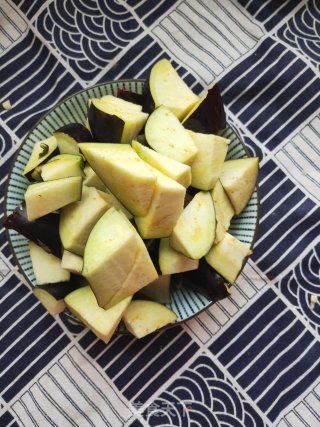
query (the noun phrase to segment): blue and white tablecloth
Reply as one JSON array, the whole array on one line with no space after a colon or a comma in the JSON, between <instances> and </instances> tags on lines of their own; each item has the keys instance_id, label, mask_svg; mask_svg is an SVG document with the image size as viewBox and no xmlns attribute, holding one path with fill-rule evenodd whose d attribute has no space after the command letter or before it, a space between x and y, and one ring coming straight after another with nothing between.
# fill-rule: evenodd
<instances>
[{"instance_id":1,"label":"blue and white tablecloth","mask_svg":"<svg viewBox=\"0 0 320 427\"><path fill-rule=\"evenodd\" d=\"M96 426L236 426L320 427L320 291L319 274L320 252L319 174L320 156L320 0L223 0L0 0L0 102L10 100L12 108L7 110L0 107L1 204L12 159L23 138L40 117L60 100L90 85L120 78L146 78L153 62L162 57L169 58L187 83L199 94L215 80L219 82L229 121L235 125L252 154L260 157L261 216L259 234L252 256L234 287L230 298L215 304L195 318L182 325L140 340L127 336L115 336L107 346L87 330L60 317L52 318L37 301L15 265L4 230L0 233L1 335L0 426Z\"/></svg>"}]
</instances>

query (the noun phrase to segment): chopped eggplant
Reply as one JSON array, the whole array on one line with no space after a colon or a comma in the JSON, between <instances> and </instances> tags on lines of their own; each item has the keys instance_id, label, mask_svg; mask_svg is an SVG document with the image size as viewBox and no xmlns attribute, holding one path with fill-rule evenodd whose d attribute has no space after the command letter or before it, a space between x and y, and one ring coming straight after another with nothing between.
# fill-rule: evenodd
<instances>
[{"instance_id":1,"label":"chopped eggplant","mask_svg":"<svg viewBox=\"0 0 320 427\"><path fill-rule=\"evenodd\" d=\"M82 181L82 177L70 177L66 178L63 178L51 181L42 182L30 185L26 190L25 197L28 219L33 220L55 211L60 208L80 199L82 187L81 185Z\"/></svg>"},{"instance_id":2,"label":"chopped eggplant","mask_svg":"<svg viewBox=\"0 0 320 427\"><path fill-rule=\"evenodd\" d=\"M192 139L178 119L167 107L160 106L151 114L145 126L145 134L148 144L156 151L182 163L191 164L195 157L198 151Z\"/></svg>"},{"instance_id":3,"label":"chopped eggplant","mask_svg":"<svg viewBox=\"0 0 320 427\"><path fill-rule=\"evenodd\" d=\"M64 250L62 258L61 267L72 273L80 275L82 273L83 265L83 257L66 250Z\"/></svg>"},{"instance_id":4,"label":"chopped eggplant","mask_svg":"<svg viewBox=\"0 0 320 427\"><path fill-rule=\"evenodd\" d=\"M98 190L105 191L106 187L105 185L89 164L85 164L84 171L85 177L83 181L83 185L89 187L94 187Z\"/></svg>"},{"instance_id":5,"label":"chopped eggplant","mask_svg":"<svg viewBox=\"0 0 320 427\"><path fill-rule=\"evenodd\" d=\"M41 176L43 181L48 181L53 180L75 176L83 177L83 160L82 156L78 155L66 154L61 154L56 156L55 156L46 163L42 165L41 170Z\"/></svg>"},{"instance_id":6,"label":"chopped eggplant","mask_svg":"<svg viewBox=\"0 0 320 427\"><path fill-rule=\"evenodd\" d=\"M201 98L202 102L198 105L196 105L196 109L190 112L183 122L184 127L193 131L196 132L211 134L216 134L220 131L226 128L226 115L218 83L208 90L208 93Z\"/></svg>"},{"instance_id":7,"label":"chopped eggplant","mask_svg":"<svg viewBox=\"0 0 320 427\"><path fill-rule=\"evenodd\" d=\"M233 284L239 274L245 259L253 252L246 245L230 234L226 232L222 240L218 243L212 246L212 247L205 257L206 261L220 274L228 281Z\"/></svg>"},{"instance_id":8,"label":"chopped eggplant","mask_svg":"<svg viewBox=\"0 0 320 427\"><path fill-rule=\"evenodd\" d=\"M30 240L28 243L31 261L34 274L37 284L41 285L49 283L68 282L70 279L70 272L61 267L61 259L47 252L39 246Z\"/></svg>"},{"instance_id":9,"label":"chopped eggplant","mask_svg":"<svg viewBox=\"0 0 320 427\"><path fill-rule=\"evenodd\" d=\"M141 159L129 144L99 143L80 143L79 147L92 168L110 190L123 204L133 215L145 215L149 208L156 181L156 176L151 170L148 164Z\"/></svg>"},{"instance_id":10,"label":"chopped eggplant","mask_svg":"<svg viewBox=\"0 0 320 427\"><path fill-rule=\"evenodd\" d=\"M225 138L215 135L199 133L188 131L189 134L198 150L198 152L191 166L191 173L192 179L191 184L192 186L201 190L210 190L213 188L221 173L228 149L229 140Z\"/></svg>"},{"instance_id":11,"label":"chopped eggplant","mask_svg":"<svg viewBox=\"0 0 320 427\"><path fill-rule=\"evenodd\" d=\"M191 182L191 167L183 163L177 161L161 154L150 148L143 145L137 141L132 141L132 146L142 160L143 160L160 171L161 172L185 187L189 186Z\"/></svg>"},{"instance_id":12,"label":"chopped eggplant","mask_svg":"<svg viewBox=\"0 0 320 427\"><path fill-rule=\"evenodd\" d=\"M166 275L180 273L185 271L194 270L198 269L199 264L199 260L194 260L175 250L170 246L169 242L169 238L163 238L160 240L159 251L159 266L162 274Z\"/></svg>"},{"instance_id":13,"label":"chopped eggplant","mask_svg":"<svg viewBox=\"0 0 320 427\"><path fill-rule=\"evenodd\" d=\"M162 105L170 109L176 117L180 120L184 118L198 101L199 99L186 84L179 75L170 62L166 59L161 59L154 64L151 70L149 79L150 91L156 107Z\"/></svg>"},{"instance_id":14,"label":"chopped eggplant","mask_svg":"<svg viewBox=\"0 0 320 427\"><path fill-rule=\"evenodd\" d=\"M223 165L222 171L220 175L220 180L222 185L230 200L237 215L241 213L248 203L253 192L258 178L259 160L256 156L251 158L243 158L231 160L227 160Z\"/></svg>"},{"instance_id":15,"label":"chopped eggplant","mask_svg":"<svg viewBox=\"0 0 320 427\"><path fill-rule=\"evenodd\" d=\"M104 213L110 208L110 204L103 196L100 192L93 187L85 187L84 185L82 192L81 200L70 204L62 208L60 215L59 233L64 249L65 249L78 255L83 256L86 243L91 230Z\"/></svg>"},{"instance_id":16,"label":"chopped eggplant","mask_svg":"<svg viewBox=\"0 0 320 427\"><path fill-rule=\"evenodd\" d=\"M216 224L215 217L215 213L212 199L209 192L199 191L193 198L190 203L186 206L173 229L170 239L170 246L174 249L193 259L199 259L205 255L210 249L214 241Z\"/></svg>"},{"instance_id":17,"label":"chopped eggplant","mask_svg":"<svg viewBox=\"0 0 320 427\"><path fill-rule=\"evenodd\" d=\"M52 136L46 139L36 142L34 146L30 157L28 162L25 167L23 174L27 179L32 180L32 174L35 168L49 159L53 155L58 153L58 146L56 138Z\"/></svg>"},{"instance_id":18,"label":"chopped eggplant","mask_svg":"<svg viewBox=\"0 0 320 427\"><path fill-rule=\"evenodd\" d=\"M5 220L3 224L5 228L14 230L41 247L47 252L61 258L62 254L62 245L59 234L59 215L56 213L51 213L35 220L30 221L27 216L26 203L23 201Z\"/></svg>"},{"instance_id":19,"label":"chopped eggplant","mask_svg":"<svg viewBox=\"0 0 320 427\"><path fill-rule=\"evenodd\" d=\"M174 312L163 305L154 301L144 300L132 300L125 312L124 311L123 319L127 329L137 338L141 338L151 333L164 326L173 322L177 319L177 315Z\"/></svg>"},{"instance_id":20,"label":"chopped eggplant","mask_svg":"<svg viewBox=\"0 0 320 427\"><path fill-rule=\"evenodd\" d=\"M149 115L132 107L131 103L125 101L114 97L117 101L108 101L101 99L91 99L88 111L88 117L90 128L96 141L101 142L124 143L129 143L138 135L145 123ZM127 107L119 105L119 101L123 101L123 103L129 104Z\"/></svg>"},{"instance_id":21,"label":"chopped eggplant","mask_svg":"<svg viewBox=\"0 0 320 427\"><path fill-rule=\"evenodd\" d=\"M127 297L111 308L107 310L99 306L93 292L89 286L86 286L73 292L66 296L65 301L69 310L78 318L102 340L106 343L110 340L131 300L131 296Z\"/></svg>"},{"instance_id":22,"label":"chopped eggplant","mask_svg":"<svg viewBox=\"0 0 320 427\"><path fill-rule=\"evenodd\" d=\"M54 316L63 312L66 307L66 305L63 299L57 299L48 292L46 290L39 288L34 288L33 291L34 296L35 296L49 313Z\"/></svg>"}]
</instances>

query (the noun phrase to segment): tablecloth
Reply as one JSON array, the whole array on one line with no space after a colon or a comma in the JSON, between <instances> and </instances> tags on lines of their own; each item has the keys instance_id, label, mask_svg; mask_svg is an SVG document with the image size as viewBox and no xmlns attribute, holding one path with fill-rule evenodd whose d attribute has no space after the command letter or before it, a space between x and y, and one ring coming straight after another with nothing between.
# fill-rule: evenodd
<instances>
[{"instance_id":1,"label":"tablecloth","mask_svg":"<svg viewBox=\"0 0 320 427\"><path fill-rule=\"evenodd\" d=\"M260 158L259 180L261 203L259 235L252 256L234 286L230 297L217 303L186 323L139 340L129 336L116 335L107 346L85 328L63 318L50 316L36 299L16 266L3 227L0 236L1 332L1 405L0 426L202 426L277 426L281 427L320 426L320 353L319 332L320 320L319 245L320 85L320 4L318 0L301 1L255 0L0 0L0 101L10 100L12 109L0 108L1 204L4 200L4 189L14 154L28 132L41 116L60 100L90 85L121 78L147 78L152 65L162 57L168 58L195 93L200 93L215 81L219 83L229 122L235 126L252 154Z\"/></svg>"}]
</instances>

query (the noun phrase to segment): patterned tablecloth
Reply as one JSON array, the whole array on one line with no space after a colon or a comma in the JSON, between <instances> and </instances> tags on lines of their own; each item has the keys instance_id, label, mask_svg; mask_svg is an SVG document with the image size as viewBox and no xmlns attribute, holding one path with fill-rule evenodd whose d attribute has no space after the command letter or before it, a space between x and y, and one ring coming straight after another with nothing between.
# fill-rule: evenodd
<instances>
[{"instance_id":1,"label":"patterned tablecloth","mask_svg":"<svg viewBox=\"0 0 320 427\"><path fill-rule=\"evenodd\" d=\"M311 295L320 296L319 269L320 254L319 231L320 99L320 5L319 0L300 1L258 0L0 0L0 101L11 100L11 110L0 108L1 200L14 154L26 134L41 116L61 99L90 85L124 77L145 78L154 62L161 57L170 58L180 74L197 94L215 80L219 82L229 121L235 125L252 154L260 157L261 217L259 235L253 254L233 289L231 297L218 303L185 324L139 340L129 336L115 336L107 346L87 330L60 317L52 318L34 297L15 265L4 230L0 233L1 326L1 401L0 426L168 426L277 426L281 427L320 426L320 345L319 341L320 311L319 300L312 304Z\"/></svg>"}]
</instances>

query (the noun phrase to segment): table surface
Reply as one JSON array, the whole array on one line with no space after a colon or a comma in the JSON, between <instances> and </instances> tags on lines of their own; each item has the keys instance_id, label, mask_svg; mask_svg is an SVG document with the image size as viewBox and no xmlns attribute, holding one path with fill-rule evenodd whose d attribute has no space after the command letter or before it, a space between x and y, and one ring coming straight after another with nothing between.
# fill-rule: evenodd
<instances>
[{"instance_id":1,"label":"table surface","mask_svg":"<svg viewBox=\"0 0 320 427\"><path fill-rule=\"evenodd\" d=\"M233 288L231 297L213 305L194 319L166 331L137 340L130 336L115 336L107 346L91 333L61 316L51 317L36 300L16 267L4 229L0 234L1 334L1 391L0 426L216 426L320 426L320 345L319 340L320 310L319 299L313 306L311 296L320 296L319 270L320 252L319 236L320 92L320 4L318 0L300 1L214 0L118 0L0 0L0 102L11 100L11 110L0 107L1 203L14 154L28 132L41 116L60 100L90 85L121 78L146 78L153 63L161 57L169 58L180 74L197 94L215 82L219 82L229 121L235 125L251 153L260 158L261 215L259 233L253 254Z\"/></svg>"}]
</instances>

